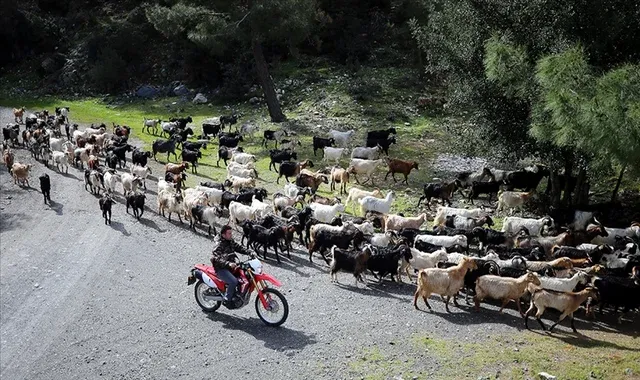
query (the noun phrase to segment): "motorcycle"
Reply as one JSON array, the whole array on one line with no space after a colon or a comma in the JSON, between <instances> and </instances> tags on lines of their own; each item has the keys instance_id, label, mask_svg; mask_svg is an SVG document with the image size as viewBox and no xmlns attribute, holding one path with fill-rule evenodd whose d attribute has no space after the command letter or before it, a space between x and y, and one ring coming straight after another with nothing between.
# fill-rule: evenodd
<instances>
[{"instance_id":1,"label":"motorcycle","mask_svg":"<svg viewBox=\"0 0 640 380\"><path fill-rule=\"evenodd\" d=\"M204 264L196 264L188 277L187 285L195 284L194 292L196 301L204 312L215 312L222 304L229 309L240 309L249 303L251 294L256 290L255 308L259 317L266 325L275 327L281 325L286 321L289 311L288 302L282 293L275 289L269 287L268 282L276 286L281 286L280 282L272 276L263 272L261 262L257 259L252 259L245 262L240 263L237 270L238 287L233 299L228 302L223 303L223 296L226 291L226 284L217 277L215 270L212 266Z\"/></svg>"}]
</instances>

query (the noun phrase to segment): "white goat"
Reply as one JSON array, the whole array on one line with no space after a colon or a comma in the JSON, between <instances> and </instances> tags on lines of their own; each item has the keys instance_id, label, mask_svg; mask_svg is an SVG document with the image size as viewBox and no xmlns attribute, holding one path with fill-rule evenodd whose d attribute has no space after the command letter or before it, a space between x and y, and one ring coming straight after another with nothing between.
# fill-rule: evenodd
<instances>
[{"instance_id":1,"label":"white goat","mask_svg":"<svg viewBox=\"0 0 640 380\"><path fill-rule=\"evenodd\" d=\"M373 223L369 221L366 221L360 224L354 224L355 227L360 230L363 234L367 235L371 235L375 232L374 231Z\"/></svg>"},{"instance_id":2,"label":"white goat","mask_svg":"<svg viewBox=\"0 0 640 380\"><path fill-rule=\"evenodd\" d=\"M177 213L181 224L182 222L182 213L184 212L184 208L183 197L181 192L177 192L159 191L157 197L158 213L165 217L165 211L169 212L168 218L170 222L172 213Z\"/></svg>"},{"instance_id":3,"label":"white goat","mask_svg":"<svg viewBox=\"0 0 640 380\"><path fill-rule=\"evenodd\" d=\"M496 213L508 208L512 216L515 210L522 208L526 202L530 200L534 193L533 191L529 192L504 191L499 193L498 200L498 205L496 209Z\"/></svg>"},{"instance_id":4,"label":"white goat","mask_svg":"<svg viewBox=\"0 0 640 380\"><path fill-rule=\"evenodd\" d=\"M415 237L415 242L422 241L430 244L447 248L455 245L459 245L466 248L468 244L466 235L456 235L452 236L436 235L438 236L430 235L419 235Z\"/></svg>"},{"instance_id":5,"label":"white goat","mask_svg":"<svg viewBox=\"0 0 640 380\"><path fill-rule=\"evenodd\" d=\"M322 149L324 150L324 154L323 161L335 161L337 164L346 150L346 148L344 148L324 147L326 148Z\"/></svg>"},{"instance_id":6,"label":"white goat","mask_svg":"<svg viewBox=\"0 0 640 380\"><path fill-rule=\"evenodd\" d=\"M227 166L227 168L228 178L233 177L238 177L248 179L250 178L255 179L257 176L257 171L254 169L245 169L235 166Z\"/></svg>"},{"instance_id":7,"label":"white goat","mask_svg":"<svg viewBox=\"0 0 640 380\"><path fill-rule=\"evenodd\" d=\"M263 202L256 199L255 194L252 199L251 207L256 210L256 214L255 212L256 217L262 218L268 214L269 214L271 207L269 204Z\"/></svg>"},{"instance_id":8,"label":"white goat","mask_svg":"<svg viewBox=\"0 0 640 380\"><path fill-rule=\"evenodd\" d=\"M601 245L601 244L614 245L616 241L616 236L636 238L636 239L640 240L640 224L635 223L629 227L625 228L611 228L605 227L606 232L608 233L608 237L596 236L590 243Z\"/></svg>"},{"instance_id":9,"label":"white goat","mask_svg":"<svg viewBox=\"0 0 640 380\"><path fill-rule=\"evenodd\" d=\"M372 160L353 158L350 163L350 165L347 170L350 174L354 174L354 178L359 185L359 182L357 176L358 174L362 174L367 176L367 180L362 183L365 183L370 180L373 185L373 180L371 176L378 166L384 163L384 160Z\"/></svg>"},{"instance_id":10,"label":"white goat","mask_svg":"<svg viewBox=\"0 0 640 380\"><path fill-rule=\"evenodd\" d=\"M229 207L229 224L233 225L246 220L254 220L255 218L256 210L250 206L247 206L239 202L231 201Z\"/></svg>"},{"instance_id":11,"label":"white goat","mask_svg":"<svg viewBox=\"0 0 640 380\"><path fill-rule=\"evenodd\" d=\"M199 185L194 188L197 190L206 193L208 197L209 204L212 205L219 205L221 202L222 195L224 191L219 189L206 187L204 186L199 186Z\"/></svg>"},{"instance_id":12,"label":"white goat","mask_svg":"<svg viewBox=\"0 0 640 380\"><path fill-rule=\"evenodd\" d=\"M116 190L116 185L118 182L122 183L122 179L120 174L116 174L116 172L115 171L107 170L103 175L104 182L106 189L108 193L114 193Z\"/></svg>"},{"instance_id":13,"label":"white goat","mask_svg":"<svg viewBox=\"0 0 640 380\"><path fill-rule=\"evenodd\" d=\"M153 174L149 166L147 166L143 167L138 164L131 166L131 174L135 176L140 177L142 181L143 187L146 191L146 181L147 175Z\"/></svg>"},{"instance_id":14,"label":"white goat","mask_svg":"<svg viewBox=\"0 0 640 380\"><path fill-rule=\"evenodd\" d=\"M348 191L348 196L345 202L345 208L349 203L353 203L353 211L355 211L355 206L360 203L358 201L366 196L371 196L379 198L383 198L383 194L378 188L372 191L368 191L364 190L354 187L353 187Z\"/></svg>"},{"instance_id":15,"label":"white goat","mask_svg":"<svg viewBox=\"0 0 640 380\"><path fill-rule=\"evenodd\" d=\"M351 155L351 159L357 159L376 160L378 159L383 150L379 145L374 147L356 147L352 150Z\"/></svg>"},{"instance_id":16,"label":"white goat","mask_svg":"<svg viewBox=\"0 0 640 380\"><path fill-rule=\"evenodd\" d=\"M384 233L376 233L372 234L372 236L370 240L370 244L374 246L381 247L386 247L390 245L393 239L396 234L392 231L388 231Z\"/></svg>"},{"instance_id":17,"label":"white goat","mask_svg":"<svg viewBox=\"0 0 640 380\"><path fill-rule=\"evenodd\" d=\"M392 203L394 199L394 195L393 191L389 191L384 199L380 199L376 197L372 196L365 196L357 202L361 205L360 206L362 214L366 214L367 211L375 211L384 214L388 214L390 210Z\"/></svg>"},{"instance_id":18,"label":"white goat","mask_svg":"<svg viewBox=\"0 0 640 380\"><path fill-rule=\"evenodd\" d=\"M257 161L255 155L250 154L236 151L235 151L231 157L231 161L241 164L246 164Z\"/></svg>"},{"instance_id":19,"label":"white goat","mask_svg":"<svg viewBox=\"0 0 640 380\"><path fill-rule=\"evenodd\" d=\"M329 135L334 138L335 141L338 146L344 147L348 145L351 139L355 133L355 130L343 131L345 132L332 129L330 130L329 131Z\"/></svg>"},{"instance_id":20,"label":"white goat","mask_svg":"<svg viewBox=\"0 0 640 380\"><path fill-rule=\"evenodd\" d=\"M65 173L68 173L68 165L65 153L64 153L60 151L53 151L52 156L52 161L54 165L55 165L59 172L62 172L61 168L64 167L65 169Z\"/></svg>"},{"instance_id":21,"label":"white goat","mask_svg":"<svg viewBox=\"0 0 640 380\"><path fill-rule=\"evenodd\" d=\"M486 298L490 298L503 301L499 310L500 314L509 301L514 301L521 316L524 316L520 304L519 299L524 295L529 284L540 285L540 279L535 273L529 272L517 278L502 277L494 275L488 275L480 276L476 281L476 295L474 296L475 308L479 311L479 305L482 300Z\"/></svg>"},{"instance_id":22,"label":"white goat","mask_svg":"<svg viewBox=\"0 0 640 380\"><path fill-rule=\"evenodd\" d=\"M123 173L121 177L123 188L123 193L126 197L129 193L135 192L139 187L143 185L143 179L135 175L136 174ZM173 188L171 188L171 192L175 192ZM160 190L160 185L159 188Z\"/></svg>"},{"instance_id":23,"label":"white goat","mask_svg":"<svg viewBox=\"0 0 640 380\"><path fill-rule=\"evenodd\" d=\"M313 211L313 217L318 220L324 223L330 223L339 213L344 212L344 205L339 203L332 205L325 205L317 203L310 203L309 206Z\"/></svg>"},{"instance_id":24,"label":"white goat","mask_svg":"<svg viewBox=\"0 0 640 380\"><path fill-rule=\"evenodd\" d=\"M471 209L451 208L453 207L438 206L437 213L434 219L434 226L444 225L446 220L446 216L454 215L473 218L477 219L488 215L488 212L479 208Z\"/></svg>"},{"instance_id":25,"label":"white goat","mask_svg":"<svg viewBox=\"0 0 640 380\"><path fill-rule=\"evenodd\" d=\"M541 236L542 231L545 226L551 228L554 226L554 222L552 218L548 216L546 216L539 219L524 218L516 217L505 217L503 223L502 232L508 233L512 235L516 235L522 227L526 227L529 232L530 236Z\"/></svg>"},{"instance_id":26,"label":"white goat","mask_svg":"<svg viewBox=\"0 0 640 380\"><path fill-rule=\"evenodd\" d=\"M439 262L445 262L449 259L446 250L438 250L431 253L423 252L411 247L412 259L407 261L403 258L402 260L398 277L401 278L404 271L411 282L411 276L409 267L419 270L429 268L435 268Z\"/></svg>"},{"instance_id":27,"label":"white goat","mask_svg":"<svg viewBox=\"0 0 640 380\"><path fill-rule=\"evenodd\" d=\"M251 188L255 187L255 178L245 178L234 176L228 176L228 180L231 184L231 188L235 190L236 193L238 193L240 188Z\"/></svg>"},{"instance_id":28,"label":"white goat","mask_svg":"<svg viewBox=\"0 0 640 380\"><path fill-rule=\"evenodd\" d=\"M573 292L575 288L578 284L588 284L589 278L583 271L579 271L570 278L566 278L546 277L543 276L539 278L543 289L556 291L563 292Z\"/></svg>"},{"instance_id":29,"label":"white goat","mask_svg":"<svg viewBox=\"0 0 640 380\"><path fill-rule=\"evenodd\" d=\"M168 182L162 177L158 177L158 193L162 191L171 192L171 193L175 193L176 189L175 188L175 184L170 182Z\"/></svg>"},{"instance_id":30,"label":"white goat","mask_svg":"<svg viewBox=\"0 0 640 380\"><path fill-rule=\"evenodd\" d=\"M475 218L455 215L453 218L453 228L469 231L473 230L476 227L481 227L486 223L490 228L493 224L493 220L487 215L479 218Z\"/></svg>"}]
</instances>

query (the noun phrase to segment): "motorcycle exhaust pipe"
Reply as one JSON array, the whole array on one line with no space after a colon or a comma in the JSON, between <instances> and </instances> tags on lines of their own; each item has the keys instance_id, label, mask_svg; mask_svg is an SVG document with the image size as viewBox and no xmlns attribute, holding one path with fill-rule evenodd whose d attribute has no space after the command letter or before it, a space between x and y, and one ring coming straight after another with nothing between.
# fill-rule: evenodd
<instances>
[{"instance_id":1,"label":"motorcycle exhaust pipe","mask_svg":"<svg viewBox=\"0 0 640 380\"><path fill-rule=\"evenodd\" d=\"M192 268L190 275L188 276L187 283L188 286L193 284L198 280L202 281L202 272L199 270L194 268L193 270Z\"/></svg>"}]
</instances>

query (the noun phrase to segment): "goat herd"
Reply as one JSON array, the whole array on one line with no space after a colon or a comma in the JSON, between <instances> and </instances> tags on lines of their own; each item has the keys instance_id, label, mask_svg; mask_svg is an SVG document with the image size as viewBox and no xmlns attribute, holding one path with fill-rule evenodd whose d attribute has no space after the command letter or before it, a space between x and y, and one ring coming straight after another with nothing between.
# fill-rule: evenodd
<instances>
[{"instance_id":1,"label":"goat herd","mask_svg":"<svg viewBox=\"0 0 640 380\"><path fill-rule=\"evenodd\" d=\"M271 248L280 264L279 249L289 256L296 234L300 244L308 248L309 261L317 252L329 266L332 281L337 281L337 271L352 272L358 284L369 271L381 281L388 276L401 282L404 274L410 279L413 271L418 271L414 307L420 297L430 310L428 298L431 294L441 294L448 312L450 297L457 306L456 296L464 287L465 301L472 294L477 309L483 299L501 300L501 310L513 300L521 314L527 317L536 309L535 318L545 328L540 318L546 308L558 309L562 314L556 324L569 315L574 332L573 313L586 302L588 314L593 304L622 311L619 317L640 307L640 224L634 223L626 228L605 228L591 212L575 210L572 220L555 220L548 215L539 219L505 216L501 232L493 229L492 214L508 210L511 215L531 198L541 180L550 174L544 166L536 165L515 171L485 168L477 172L460 172L452 182L425 184L417 206L425 200L429 209L433 198L443 200L435 215L424 213L414 217L391 213L395 192L369 191L355 187L347 188L351 175L359 185L358 174L373 184L373 175L379 166L386 162L388 175L403 174L405 184L412 169L418 169L418 162L388 158L389 146L398 142L395 128L367 132L366 146L352 148L350 165L345 169L338 164L353 140L355 131L330 131L327 137L313 136L313 152L322 151L324 161L336 164L314 172L312 160L298 160L297 146L302 145L293 131L263 131L262 147L274 140L275 148L268 151L270 165L287 183L282 190L273 194L271 205L265 202L268 197L266 189L257 187L256 155L245 153L239 143L259 129L250 122L230 133L239 118L235 115L209 119L203 123L202 134L188 142L193 133L191 117L172 119L168 122L144 119L143 132L169 136L152 143L152 151L143 151L128 144L131 128L114 124L110 134L105 124L80 131L69 123L69 108L57 107L54 116L45 111L23 117L24 109L14 109L15 121L3 128L3 158L16 183L27 184L31 165L14 162L13 148L21 145L30 150L34 158L61 171L71 165L84 169L85 190L102 196L99 202L106 224L111 222L111 210L117 183L121 182L128 214L130 206L137 219L144 213L146 178L152 173L146 161L158 153L167 153L167 162L180 145L182 162L165 164L165 175L158 178L157 206L159 214L189 219L191 228L205 224L209 234L228 212L229 223L242 230L242 242L265 256ZM187 168L196 173L201 149L211 143L211 136L218 137L218 164L223 159L228 175L222 183L202 182L194 188L184 188ZM451 201L457 191L471 201L484 194L498 199L497 210L453 208ZM341 194L348 194L344 205L339 198L320 197L316 192L323 182ZM39 178L46 203L50 186L47 174ZM126 168L126 152L131 152L131 172L118 173L116 167ZM523 314L519 303L524 296L530 299L530 308ZM361 217L343 213L350 204L359 209ZM434 229L420 229L429 220L433 220ZM104 155L104 166L100 164L99 155Z\"/></svg>"}]
</instances>

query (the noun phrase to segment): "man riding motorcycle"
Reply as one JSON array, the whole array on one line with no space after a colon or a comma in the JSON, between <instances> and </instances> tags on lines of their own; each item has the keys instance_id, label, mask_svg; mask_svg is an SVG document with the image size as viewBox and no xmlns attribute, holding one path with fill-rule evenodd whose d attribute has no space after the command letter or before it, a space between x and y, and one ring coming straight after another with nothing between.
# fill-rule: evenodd
<instances>
[{"instance_id":1,"label":"man riding motorcycle","mask_svg":"<svg viewBox=\"0 0 640 380\"><path fill-rule=\"evenodd\" d=\"M232 229L228 224L222 227L219 238L214 243L214 248L212 252L211 262L219 278L227 284L226 294L223 296L225 305L228 305L229 301L233 300L236 290L238 284L238 280L233 273L237 267L235 261L237 258L236 251L251 257L255 257L252 253L233 240Z\"/></svg>"}]
</instances>

